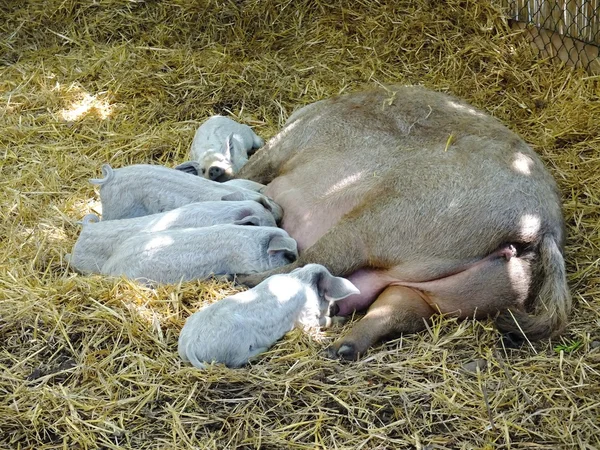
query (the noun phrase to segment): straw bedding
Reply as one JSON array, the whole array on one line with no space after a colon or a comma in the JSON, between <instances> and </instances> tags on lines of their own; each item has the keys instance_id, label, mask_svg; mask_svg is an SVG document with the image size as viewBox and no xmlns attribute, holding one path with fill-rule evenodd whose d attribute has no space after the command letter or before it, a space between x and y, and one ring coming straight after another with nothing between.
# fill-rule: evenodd
<instances>
[{"instance_id":1,"label":"straw bedding","mask_svg":"<svg viewBox=\"0 0 600 450\"><path fill-rule=\"evenodd\" d=\"M15 449L303 449L406 448L439 449L598 448L600 444L600 277L597 272L600 259L600 79L538 58L520 35L507 27L498 8L484 1L384 1L375 2L269 1L141 1L10 0L0 5L0 173L0 448ZM438 318L426 332L379 346L355 364L325 359L321 350L344 330L308 334L296 330L248 367L233 371L217 365L203 372L180 363L176 354L177 336L188 314L237 290L236 286L221 281L196 282L150 290L129 281L73 275L64 261L78 234L77 220L97 208L97 195L87 179L99 175L100 164L157 163L171 165L184 161L196 126L213 113L230 114L268 139L295 108L333 94L387 82L414 83L459 95L503 121L535 147L560 185L569 235L566 257L575 306L570 327L561 338L515 349L505 348L491 323Z\"/></svg>"}]
</instances>

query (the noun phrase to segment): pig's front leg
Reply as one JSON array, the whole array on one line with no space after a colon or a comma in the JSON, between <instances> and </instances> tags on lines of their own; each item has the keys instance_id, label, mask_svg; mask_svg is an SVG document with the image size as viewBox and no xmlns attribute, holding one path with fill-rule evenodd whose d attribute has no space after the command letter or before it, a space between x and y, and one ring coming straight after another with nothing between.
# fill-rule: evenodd
<instances>
[{"instance_id":1,"label":"pig's front leg","mask_svg":"<svg viewBox=\"0 0 600 450\"><path fill-rule=\"evenodd\" d=\"M245 179L254 181L265 185L269 183L278 176L280 167L283 162L279 157L277 149L273 149L269 144L256 152L240 170L235 176L234 179Z\"/></svg>"},{"instance_id":2,"label":"pig's front leg","mask_svg":"<svg viewBox=\"0 0 600 450\"><path fill-rule=\"evenodd\" d=\"M335 276L347 276L359 269L366 266L368 262L368 258L362 242L354 224L346 218L331 229L312 246L305 250L294 263L265 272L249 275L242 275L237 278L238 282L252 288L272 275L288 273L295 269L311 263L322 264Z\"/></svg>"},{"instance_id":3,"label":"pig's front leg","mask_svg":"<svg viewBox=\"0 0 600 450\"><path fill-rule=\"evenodd\" d=\"M348 334L334 342L328 350L329 357L354 360L364 355L370 347L385 338L392 339L399 336L403 333L413 333L425 329L425 323L435 312L423 298L424 294L414 289L402 286L389 286L381 293L370 307L366 315L352 327Z\"/></svg>"}]
</instances>

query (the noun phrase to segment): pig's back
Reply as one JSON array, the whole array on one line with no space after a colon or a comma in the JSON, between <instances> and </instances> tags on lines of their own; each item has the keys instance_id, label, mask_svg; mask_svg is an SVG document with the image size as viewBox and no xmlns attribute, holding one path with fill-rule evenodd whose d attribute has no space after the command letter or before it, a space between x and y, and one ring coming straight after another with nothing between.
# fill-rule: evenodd
<instances>
[{"instance_id":1,"label":"pig's back","mask_svg":"<svg viewBox=\"0 0 600 450\"><path fill-rule=\"evenodd\" d=\"M291 153L279 170L280 175L270 183L265 192L284 208L283 228L298 241L300 249L307 249L343 217L361 216L366 207L377 213L375 226L384 228L396 242L403 242L401 259L426 260L430 267L432 259L470 259L492 252L502 241L535 241L544 230L551 229L562 238L562 217L555 183L534 151L515 134L495 119L455 98L418 87L394 86L387 89L362 92L321 101L295 113L282 132L283 139L276 137L269 143L271 152L281 151Z\"/></svg>"}]
</instances>

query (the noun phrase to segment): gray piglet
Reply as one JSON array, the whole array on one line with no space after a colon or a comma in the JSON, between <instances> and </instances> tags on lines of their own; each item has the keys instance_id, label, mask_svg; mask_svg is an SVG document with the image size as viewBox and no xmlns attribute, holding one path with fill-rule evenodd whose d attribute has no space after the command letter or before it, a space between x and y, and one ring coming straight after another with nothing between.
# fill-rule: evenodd
<instances>
[{"instance_id":1,"label":"gray piglet","mask_svg":"<svg viewBox=\"0 0 600 450\"><path fill-rule=\"evenodd\" d=\"M311 327L326 326L330 324L329 309L332 303L359 292L357 288L346 279L332 276L323 265L310 264L284 275L276 275L267 279L252 289L226 298L201 309L188 318L180 334L178 345L179 354L182 360L191 362L195 367L202 368L212 361L223 363L229 367L239 367L247 363L250 358L265 351L294 327Z\"/></svg>"},{"instance_id":2,"label":"gray piglet","mask_svg":"<svg viewBox=\"0 0 600 450\"><path fill-rule=\"evenodd\" d=\"M181 171L157 165L132 165L117 169L113 169L105 163L102 167L104 178L100 179L91 179L90 182L100 186L100 193L103 215L103 220L112 220L136 217L167 211L195 202L224 200L231 201L251 200L258 202L271 212L277 221L281 220L283 212L280 206L267 197L260 193L232 185L228 185L188 174Z\"/></svg>"},{"instance_id":3,"label":"gray piglet","mask_svg":"<svg viewBox=\"0 0 600 450\"><path fill-rule=\"evenodd\" d=\"M248 156L264 145L264 141L248 126L237 122L227 117L217 115L209 118L197 129L191 146L190 155L191 161L178 165L176 170L181 170L191 174L218 181L224 181L233 177L248 161Z\"/></svg>"},{"instance_id":4,"label":"gray piglet","mask_svg":"<svg viewBox=\"0 0 600 450\"><path fill-rule=\"evenodd\" d=\"M282 229L270 227L244 226L238 225L217 225L203 228L187 228L139 234L124 241L102 267L101 274L113 276L125 276L129 278L162 283L173 283L198 279L205 279L212 275L227 275L256 273L285 265L294 261L298 255L296 242Z\"/></svg>"},{"instance_id":5,"label":"gray piglet","mask_svg":"<svg viewBox=\"0 0 600 450\"><path fill-rule=\"evenodd\" d=\"M117 248L126 240L141 233L153 233L167 230L183 228L198 228L221 224L252 225L256 226L275 227L276 223L271 213L260 204L253 201L210 201L206 202L193 203L162 213L126 219L101 221L94 215L87 215L82 221L82 230L69 258L70 266L82 274L99 273L106 262Z\"/></svg>"}]
</instances>

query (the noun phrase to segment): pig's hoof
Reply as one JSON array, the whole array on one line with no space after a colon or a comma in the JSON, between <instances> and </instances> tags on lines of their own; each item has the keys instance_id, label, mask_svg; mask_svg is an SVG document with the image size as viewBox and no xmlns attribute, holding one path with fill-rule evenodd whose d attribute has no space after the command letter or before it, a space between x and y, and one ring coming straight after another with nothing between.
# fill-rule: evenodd
<instances>
[{"instance_id":1,"label":"pig's hoof","mask_svg":"<svg viewBox=\"0 0 600 450\"><path fill-rule=\"evenodd\" d=\"M519 348L523 345L524 341L524 338L518 334L516 333L510 332L502 335L502 340L505 347L510 348Z\"/></svg>"},{"instance_id":2,"label":"pig's hoof","mask_svg":"<svg viewBox=\"0 0 600 450\"><path fill-rule=\"evenodd\" d=\"M233 281L234 277L235 276L228 274L224 274L226 275L214 275L213 277L216 281L221 282L229 282Z\"/></svg>"},{"instance_id":3,"label":"pig's hoof","mask_svg":"<svg viewBox=\"0 0 600 450\"><path fill-rule=\"evenodd\" d=\"M350 343L341 343L339 344L335 343L327 349L327 354L329 358L334 359L357 360L359 357L359 353L356 348L354 344Z\"/></svg>"}]
</instances>

